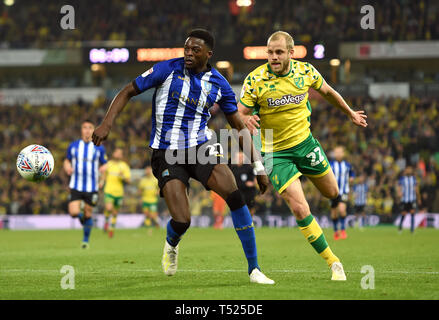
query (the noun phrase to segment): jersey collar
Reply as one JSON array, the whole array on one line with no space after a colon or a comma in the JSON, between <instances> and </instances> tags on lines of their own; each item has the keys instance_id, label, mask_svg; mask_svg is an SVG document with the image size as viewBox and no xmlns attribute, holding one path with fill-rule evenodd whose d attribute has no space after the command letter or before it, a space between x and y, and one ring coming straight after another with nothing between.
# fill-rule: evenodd
<instances>
[{"instance_id":1,"label":"jersey collar","mask_svg":"<svg viewBox=\"0 0 439 320\"><path fill-rule=\"evenodd\" d=\"M279 75L272 71L270 66L268 62L267 64L268 70L268 72L277 77L286 77L290 75L293 71L293 66L291 58L290 61L290 69L288 73L284 75Z\"/></svg>"},{"instance_id":2,"label":"jersey collar","mask_svg":"<svg viewBox=\"0 0 439 320\"><path fill-rule=\"evenodd\" d=\"M205 71L203 71L199 73L195 73L191 71L185 67L184 66L185 73L188 73L186 74L194 76L199 77L201 78L205 74L212 71L212 67L210 63L207 63L207 70Z\"/></svg>"}]
</instances>

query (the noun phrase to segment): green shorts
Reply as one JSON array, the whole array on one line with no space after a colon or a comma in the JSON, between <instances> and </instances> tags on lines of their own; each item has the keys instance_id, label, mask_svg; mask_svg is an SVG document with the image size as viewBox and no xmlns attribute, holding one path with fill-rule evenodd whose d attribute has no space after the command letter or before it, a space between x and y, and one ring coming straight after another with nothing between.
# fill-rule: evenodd
<instances>
[{"instance_id":1,"label":"green shorts","mask_svg":"<svg viewBox=\"0 0 439 320\"><path fill-rule=\"evenodd\" d=\"M123 201L123 197L117 197L107 193L105 193L104 196L104 202L107 203L112 203L115 209L120 208L120 205L121 207Z\"/></svg>"},{"instance_id":2,"label":"green shorts","mask_svg":"<svg viewBox=\"0 0 439 320\"><path fill-rule=\"evenodd\" d=\"M142 208L143 210L147 209L152 212L157 212L158 208L157 207L157 203L142 202Z\"/></svg>"},{"instance_id":3,"label":"green shorts","mask_svg":"<svg viewBox=\"0 0 439 320\"><path fill-rule=\"evenodd\" d=\"M281 193L295 180L303 174L303 175L311 177L321 177L327 174L331 170L330 165L326 155L317 139L315 139L310 133L309 137L299 144L291 148L271 153L261 153L263 157L266 171L273 185L278 192Z\"/></svg>"}]
</instances>

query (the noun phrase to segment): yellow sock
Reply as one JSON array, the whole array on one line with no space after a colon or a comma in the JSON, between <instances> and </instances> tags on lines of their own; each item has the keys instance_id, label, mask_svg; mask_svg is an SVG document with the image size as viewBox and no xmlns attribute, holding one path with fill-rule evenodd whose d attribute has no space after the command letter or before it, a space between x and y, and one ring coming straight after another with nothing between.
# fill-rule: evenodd
<instances>
[{"instance_id":1,"label":"yellow sock","mask_svg":"<svg viewBox=\"0 0 439 320\"><path fill-rule=\"evenodd\" d=\"M311 214L302 220L296 220L301 232L307 240L319 254L325 260L330 267L333 262L340 262L339 258L333 254L326 240L322 230L318 223Z\"/></svg>"},{"instance_id":2,"label":"yellow sock","mask_svg":"<svg viewBox=\"0 0 439 320\"><path fill-rule=\"evenodd\" d=\"M114 230L116 224L117 218L116 216L112 216L111 219L111 225L110 230Z\"/></svg>"},{"instance_id":3,"label":"yellow sock","mask_svg":"<svg viewBox=\"0 0 439 320\"><path fill-rule=\"evenodd\" d=\"M104 210L105 222L108 223L110 215L110 212L106 210Z\"/></svg>"},{"instance_id":4,"label":"yellow sock","mask_svg":"<svg viewBox=\"0 0 439 320\"><path fill-rule=\"evenodd\" d=\"M150 218L146 218L144 222L145 226L149 227L150 225L151 227L151 219Z\"/></svg>"}]
</instances>

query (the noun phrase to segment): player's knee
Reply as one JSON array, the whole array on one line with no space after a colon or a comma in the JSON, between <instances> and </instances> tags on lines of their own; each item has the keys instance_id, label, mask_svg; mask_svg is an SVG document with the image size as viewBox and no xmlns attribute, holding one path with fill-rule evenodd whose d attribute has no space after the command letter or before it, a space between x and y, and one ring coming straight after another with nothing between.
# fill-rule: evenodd
<instances>
[{"instance_id":1,"label":"player's knee","mask_svg":"<svg viewBox=\"0 0 439 320\"><path fill-rule=\"evenodd\" d=\"M338 197L339 193L339 189L337 185L335 185L326 190L326 193L325 191L324 196L330 199L334 199Z\"/></svg>"},{"instance_id":2,"label":"player's knee","mask_svg":"<svg viewBox=\"0 0 439 320\"><path fill-rule=\"evenodd\" d=\"M190 218L186 218L182 220L186 220L184 222L180 221L176 221L173 219L170 220L170 223L174 231L178 234L184 234L188 228L189 228L191 223L191 219Z\"/></svg>"},{"instance_id":3,"label":"player's knee","mask_svg":"<svg viewBox=\"0 0 439 320\"><path fill-rule=\"evenodd\" d=\"M331 199L331 208L336 208L341 201L341 195L337 195L335 198Z\"/></svg>"},{"instance_id":4,"label":"player's knee","mask_svg":"<svg viewBox=\"0 0 439 320\"><path fill-rule=\"evenodd\" d=\"M74 206L70 206L68 207L68 211L70 215L70 216L75 217L78 215L79 215L80 211L79 207Z\"/></svg>"},{"instance_id":5,"label":"player's knee","mask_svg":"<svg viewBox=\"0 0 439 320\"><path fill-rule=\"evenodd\" d=\"M288 201L288 204L290 208L296 217L296 218L300 219L305 217L310 213L310 209L308 203L306 202Z\"/></svg>"},{"instance_id":6,"label":"player's knee","mask_svg":"<svg viewBox=\"0 0 439 320\"><path fill-rule=\"evenodd\" d=\"M227 198L226 197L226 202L228 205L231 211L233 211L241 208L245 205L245 201L243 196L241 192L237 189L236 190L229 194Z\"/></svg>"}]
</instances>

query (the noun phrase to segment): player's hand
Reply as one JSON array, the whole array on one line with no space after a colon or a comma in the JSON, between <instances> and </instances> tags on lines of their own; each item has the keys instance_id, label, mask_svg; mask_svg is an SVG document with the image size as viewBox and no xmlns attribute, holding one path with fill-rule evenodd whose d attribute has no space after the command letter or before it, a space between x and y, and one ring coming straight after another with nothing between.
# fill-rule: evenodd
<instances>
[{"instance_id":1,"label":"player's hand","mask_svg":"<svg viewBox=\"0 0 439 320\"><path fill-rule=\"evenodd\" d=\"M68 168L65 168L66 173L69 177L70 176L73 174L73 168L71 167L66 167Z\"/></svg>"},{"instance_id":2,"label":"player's hand","mask_svg":"<svg viewBox=\"0 0 439 320\"><path fill-rule=\"evenodd\" d=\"M267 176L264 171L264 173L260 173L256 176L260 191L261 195L262 193L263 195L268 188L269 184L269 180Z\"/></svg>"},{"instance_id":3,"label":"player's hand","mask_svg":"<svg viewBox=\"0 0 439 320\"><path fill-rule=\"evenodd\" d=\"M245 120L245 124L246 126L250 131L252 135L257 135L258 131L258 128L260 128L260 126L258 122L261 119L256 115L252 115L254 116L250 116Z\"/></svg>"},{"instance_id":4,"label":"player's hand","mask_svg":"<svg viewBox=\"0 0 439 320\"><path fill-rule=\"evenodd\" d=\"M367 118L367 116L363 110L359 110L361 111L355 111L352 113L350 117L353 123L358 126L363 127L367 127L367 125L368 125L366 120Z\"/></svg>"},{"instance_id":5,"label":"player's hand","mask_svg":"<svg viewBox=\"0 0 439 320\"><path fill-rule=\"evenodd\" d=\"M110 131L111 127L107 125L104 123L103 123L97 127L94 131L92 135L92 139L93 143L97 146L100 146L102 142L106 140Z\"/></svg>"}]
</instances>

